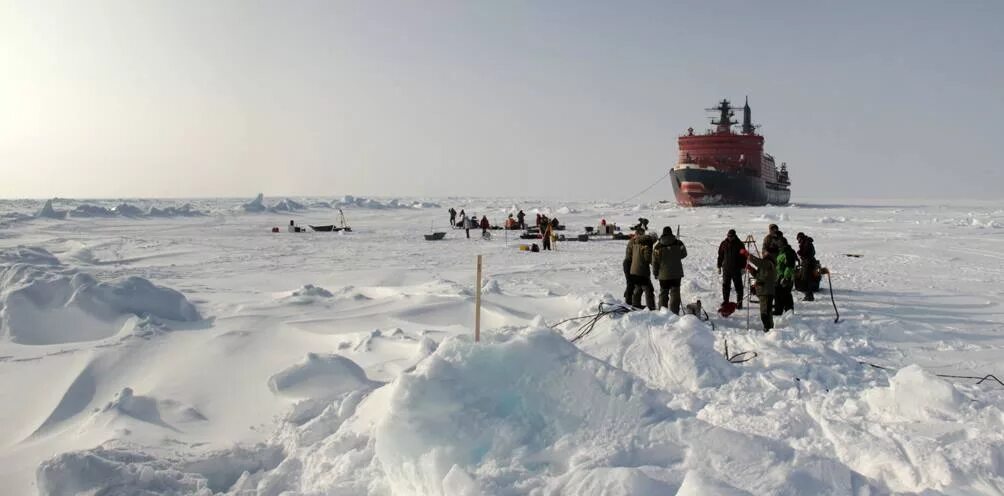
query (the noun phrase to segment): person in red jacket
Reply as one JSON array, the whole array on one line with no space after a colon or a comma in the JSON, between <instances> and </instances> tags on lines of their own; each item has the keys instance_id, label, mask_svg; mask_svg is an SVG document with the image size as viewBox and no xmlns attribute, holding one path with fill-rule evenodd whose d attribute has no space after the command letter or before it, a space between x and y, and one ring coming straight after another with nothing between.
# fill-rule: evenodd
<instances>
[{"instance_id":1,"label":"person in red jacket","mask_svg":"<svg viewBox=\"0 0 1004 496\"><path fill-rule=\"evenodd\" d=\"M482 235L484 236L490 228L490 224L486 216L483 216L480 222L480 226L482 229Z\"/></svg>"}]
</instances>

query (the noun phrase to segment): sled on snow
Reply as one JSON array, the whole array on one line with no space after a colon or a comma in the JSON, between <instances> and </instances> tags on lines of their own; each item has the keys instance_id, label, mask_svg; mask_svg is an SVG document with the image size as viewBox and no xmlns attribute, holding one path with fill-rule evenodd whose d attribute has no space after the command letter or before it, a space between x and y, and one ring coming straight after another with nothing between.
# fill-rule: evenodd
<instances>
[{"instance_id":1,"label":"sled on snow","mask_svg":"<svg viewBox=\"0 0 1004 496\"><path fill-rule=\"evenodd\" d=\"M308 225L313 231L324 232L337 232L342 230L343 228L332 225L326 225L320 226Z\"/></svg>"}]
</instances>

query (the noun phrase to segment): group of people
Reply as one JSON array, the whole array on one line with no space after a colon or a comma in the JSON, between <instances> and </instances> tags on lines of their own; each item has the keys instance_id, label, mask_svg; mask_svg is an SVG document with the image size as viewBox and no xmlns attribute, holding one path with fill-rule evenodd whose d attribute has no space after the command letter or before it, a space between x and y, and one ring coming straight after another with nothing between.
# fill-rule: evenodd
<instances>
[{"instance_id":1,"label":"group of people","mask_svg":"<svg viewBox=\"0 0 1004 496\"><path fill-rule=\"evenodd\" d=\"M538 213L536 216L536 225L541 237L543 250L552 250L552 241L555 237L554 231L558 229L560 225L557 218L548 218L547 216Z\"/></svg>"},{"instance_id":2,"label":"group of people","mask_svg":"<svg viewBox=\"0 0 1004 496\"><path fill-rule=\"evenodd\" d=\"M467 232L467 237L470 238L470 229L480 227L482 231L482 236L487 237L491 225L486 216L482 216L480 223L474 215L468 217L462 208L459 213L452 207L448 210L451 228L464 228ZM557 218L549 218L545 215L537 213L535 225L538 229L542 239L543 250L551 250L553 233L558 230L560 225ZM523 230L527 229L525 212L520 209L516 215L509 214L503 228L513 230L518 229Z\"/></svg>"},{"instance_id":3,"label":"group of people","mask_svg":"<svg viewBox=\"0 0 1004 496\"><path fill-rule=\"evenodd\" d=\"M448 210L450 217L450 224L452 228L460 228L465 229L466 237L470 239L470 228L482 228L482 236L486 237L491 226L487 216L483 216L479 222L474 214L469 217L462 208L459 213L452 207Z\"/></svg>"},{"instance_id":4,"label":"group of people","mask_svg":"<svg viewBox=\"0 0 1004 496\"><path fill-rule=\"evenodd\" d=\"M736 308L741 308L744 294L743 271L749 271L755 282L753 286L759 300L760 314L765 333L774 327L773 317L794 309L793 289L805 293L802 301L814 301L813 293L819 288L819 265L816 259L813 239L801 232L797 234L797 251L789 243L776 224L771 224L757 256L748 252L747 243L739 238L734 229L730 229L718 249L717 268L722 277L723 306L729 303L733 287L737 298ZM686 247L669 226L664 228L658 240L646 233L647 223L640 220L634 227L635 234L628 242L623 267L626 280L625 301L636 308L656 309L652 275L660 282L658 308L668 307L674 314L679 314L681 308L680 287L684 274L681 260L687 257Z\"/></svg>"},{"instance_id":5,"label":"group of people","mask_svg":"<svg viewBox=\"0 0 1004 496\"><path fill-rule=\"evenodd\" d=\"M771 224L759 250L759 256L749 253L746 242L739 239L734 230L729 230L727 236L719 246L717 266L722 278L723 303L729 303L732 286L736 290L737 308L742 308L743 293L742 274L745 269L754 276L754 288L758 299L761 319L765 333L774 327L773 317L794 309L793 289L804 292L803 301L814 301L813 293L818 290L819 266L816 259L813 239L801 232L797 234L798 251L793 248L776 224Z\"/></svg>"},{"instance_id":6,"label":"group of people","mask_svg":"<svg viewBox=\"0 0 1004 496\"><path fill-rule=\"evenodd\" d=\"M635 236L630 239L627 246L623 267L627 282L624 297L627 303L637 308L656 309L654 287L651 278L654 274L659 283L659 308L668 307L673 313L679 314L681 305L680 288L683 275L682 259L688 257L685 244L675 236L670 227L665 227L657 241L653 236L647 234L643 226L638 224L635 230ZM642 294L646 300L642 304Z\"/></svg>"}]
</instances>

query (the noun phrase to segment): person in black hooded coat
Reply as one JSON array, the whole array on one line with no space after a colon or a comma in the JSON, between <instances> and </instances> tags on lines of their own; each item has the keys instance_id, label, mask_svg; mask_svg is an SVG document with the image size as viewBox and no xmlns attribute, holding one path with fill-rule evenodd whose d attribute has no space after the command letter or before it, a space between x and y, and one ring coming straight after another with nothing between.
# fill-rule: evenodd
<instances>
[{"instance_id":1,"label":"person in black hooded coat","mask_svg":"<svg viewBox=\"0 0 1004 496\"><path fill-rule=\"evenodd\" d=\"M726 237L719 245L717 264L719 272L722 276L722 285L723 303L730 302L731 287L735 288L737 299L737 308L741 310L743 299L743 270L746 264L745 247L743 241L739 239L734 229L730 229Z\"/></svg>"},{"instance_id":2,"label":"person in black hooded coat","mask_svg":"<svg viewBox=\"0 0 1004 496\"><path fill-rule=\"evenodd\" d=\"M797 289L805 294L803 301L814 301L813 293L819 289L818 262L815 257L814 239L801 232L799 232L796 237L799 247L797 252L801 266L796 281Z\"/></svg>"}]
</instances>

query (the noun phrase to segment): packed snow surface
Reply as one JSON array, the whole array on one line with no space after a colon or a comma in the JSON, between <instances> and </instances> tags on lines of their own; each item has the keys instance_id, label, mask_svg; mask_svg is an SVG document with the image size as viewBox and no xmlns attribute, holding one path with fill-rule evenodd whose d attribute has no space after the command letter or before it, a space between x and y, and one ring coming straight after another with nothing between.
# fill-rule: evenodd
<instances>
[{"instance_id":1,"label":"packed snow surface","mask_svg":"<svg viewBox=\"0 0 1004 496\"><path fill-rule=\"evenodd\" d=\"M1003 377L1004 205L914 202L801 204L788 207L684 209L671 205L478 199L270 198L253 199L0 201L0 456L0 484L5 494L518 495L1004 494L1004 385L948 376ZM682 288L685 303L700 299L714 320L644 310L602 318L581 340L571 342L601 302L615 302L623 290L623 241L558 242L554 252L521 252L517 235L496 230L489 241L454 230L442 241L425 242L430 226L445 226L450 205L500 224L510 212L557 214L572 236L604 220L625 227L644 216L654 229L678 225L689 251ZM721 319L713 311L722 297L715 262L717 245L730 227L761 240L768 223L778 223L791 241L799 231L814 237L819 258L831 270L840 319L836 324L826 281L815 302L796 302L796 312L776 318L776 331L763 335L755 309ZM353 232L271 233L273 226L335 224L342 208ZM480 343L474 343L475 260L484 254Z\"/></svg>"}]
</instances>

